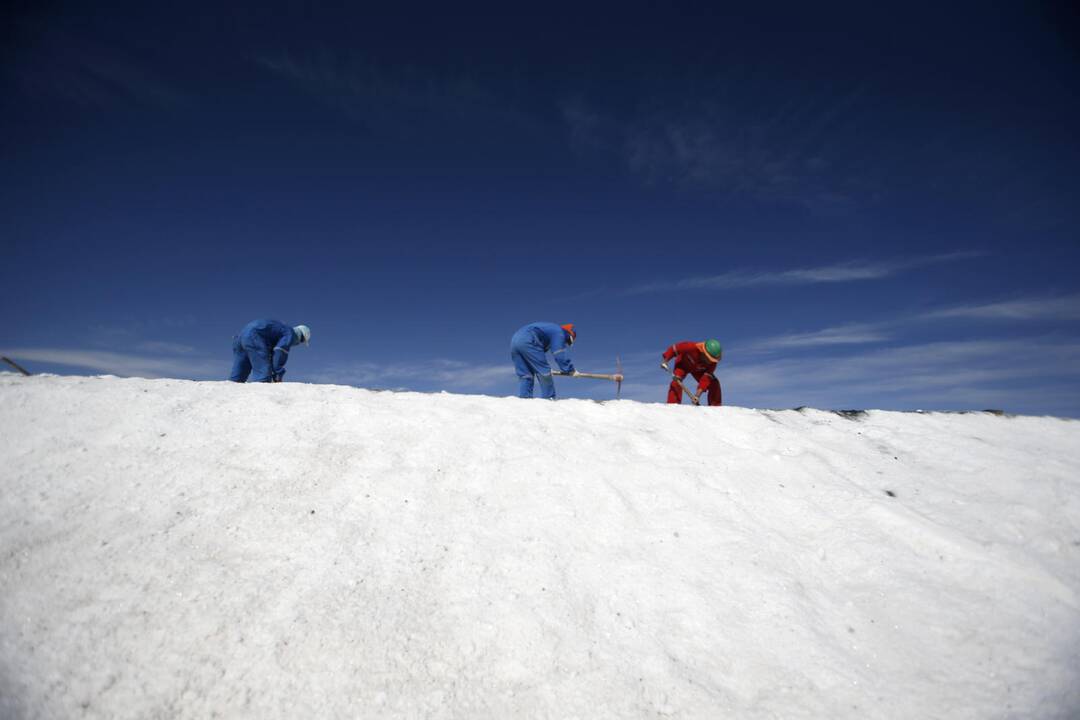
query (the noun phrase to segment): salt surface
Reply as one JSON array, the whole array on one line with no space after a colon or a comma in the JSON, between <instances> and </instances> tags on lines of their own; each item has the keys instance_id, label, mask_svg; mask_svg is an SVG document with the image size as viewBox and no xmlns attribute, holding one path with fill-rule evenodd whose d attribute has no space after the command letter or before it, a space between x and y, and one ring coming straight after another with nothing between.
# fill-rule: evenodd
<instances>
[{"instance_id":1,"label":"salt surface","mask_svg":"<svg viewBox=\"0 0 1080 720\"><path fill-rule=\"evenodd\" d=\"M0 717L296 717L1069 718L1080 708L1080 423L1050 418L872 412L852 419L825 412L682 407L363 391L346 387L1 375L0 385Z\"/></svg>"}]
</instances>

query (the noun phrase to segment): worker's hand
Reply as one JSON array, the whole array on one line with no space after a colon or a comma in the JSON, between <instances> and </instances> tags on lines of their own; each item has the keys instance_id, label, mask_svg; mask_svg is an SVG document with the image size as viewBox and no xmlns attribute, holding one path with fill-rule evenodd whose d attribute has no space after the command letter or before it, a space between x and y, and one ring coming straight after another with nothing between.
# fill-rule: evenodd
<instances>
[{"instance_id":1,"label":"worker's hand","mask_svg":"<svg viewBox=\"0 0 1080 720\"><path fill-rule=\"evenodd\" d=\"M660 366L666 371L670 371L667 361L663 361Z\"/></svg>"},{"instance_id":2,"label":"worker's hand","mask_svg":"<svg viewBox=\"0 0 1080 720\"><path fill-rule=\"evenodd\" d=\"M580 373L575 369L568 373L572 376L578 376Z\"/></svg>"}]
</instances>

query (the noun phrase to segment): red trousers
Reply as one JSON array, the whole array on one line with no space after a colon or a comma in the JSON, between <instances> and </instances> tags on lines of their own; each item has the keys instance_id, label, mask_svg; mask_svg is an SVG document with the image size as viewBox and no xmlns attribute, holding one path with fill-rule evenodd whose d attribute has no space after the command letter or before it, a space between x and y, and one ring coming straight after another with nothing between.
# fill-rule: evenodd
<instances>
[{"instance_id":1,"label":"red trousers","mask_svg":"<svg viewBox=\"0 0 1080 720\"><path fill-rule=\"evenodd\" d=\"M708 406L720 406L722 402L722 390L719 380L714 376L703 371L690 370L689 373L698 381L698 395L703 394L707 389ZM670 384L667 403L681 404L683 391L674 380ZM674 374L679 380L685 383L684 379L687 375L688 371L680 366L675 367ZM690 390L689 385L686 390Z\"/></svg>"}]
</instances>

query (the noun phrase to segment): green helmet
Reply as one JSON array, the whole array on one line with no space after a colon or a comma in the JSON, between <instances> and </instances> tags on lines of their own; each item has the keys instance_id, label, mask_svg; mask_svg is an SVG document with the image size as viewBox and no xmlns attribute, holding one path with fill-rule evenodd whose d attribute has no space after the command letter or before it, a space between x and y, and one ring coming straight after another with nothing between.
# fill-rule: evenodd
<instances>
[{"instance_id":1,"label":"green helmet","mask_svg":"<svg viewBox=\"0 0 1080 720\"><path fill-rule=\"evenodd\" d=\"M722 357L722 347L718 341L714 339L710 339L705 342L705 350L708 355L716 361L720 361Z\"/></svg>"}]
</instances>

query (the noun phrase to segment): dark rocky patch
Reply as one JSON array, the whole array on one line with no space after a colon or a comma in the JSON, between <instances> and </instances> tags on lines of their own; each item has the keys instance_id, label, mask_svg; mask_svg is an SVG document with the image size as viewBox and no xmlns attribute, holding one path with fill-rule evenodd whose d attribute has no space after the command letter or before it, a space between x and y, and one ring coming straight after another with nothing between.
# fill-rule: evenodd
<instances>
[{"instance_id":1,"label":"dark rocky patch","mask_svg":"<svg viewBox=\"0 0 1080 720\"><path fill-rule=\"evenodd\" d=\"M859 410L850 409L846 410L832 410L833 413L839 416L852 421L858 421L867 416L869 414L864 410Z\"/></svg>"}]
</instances>

